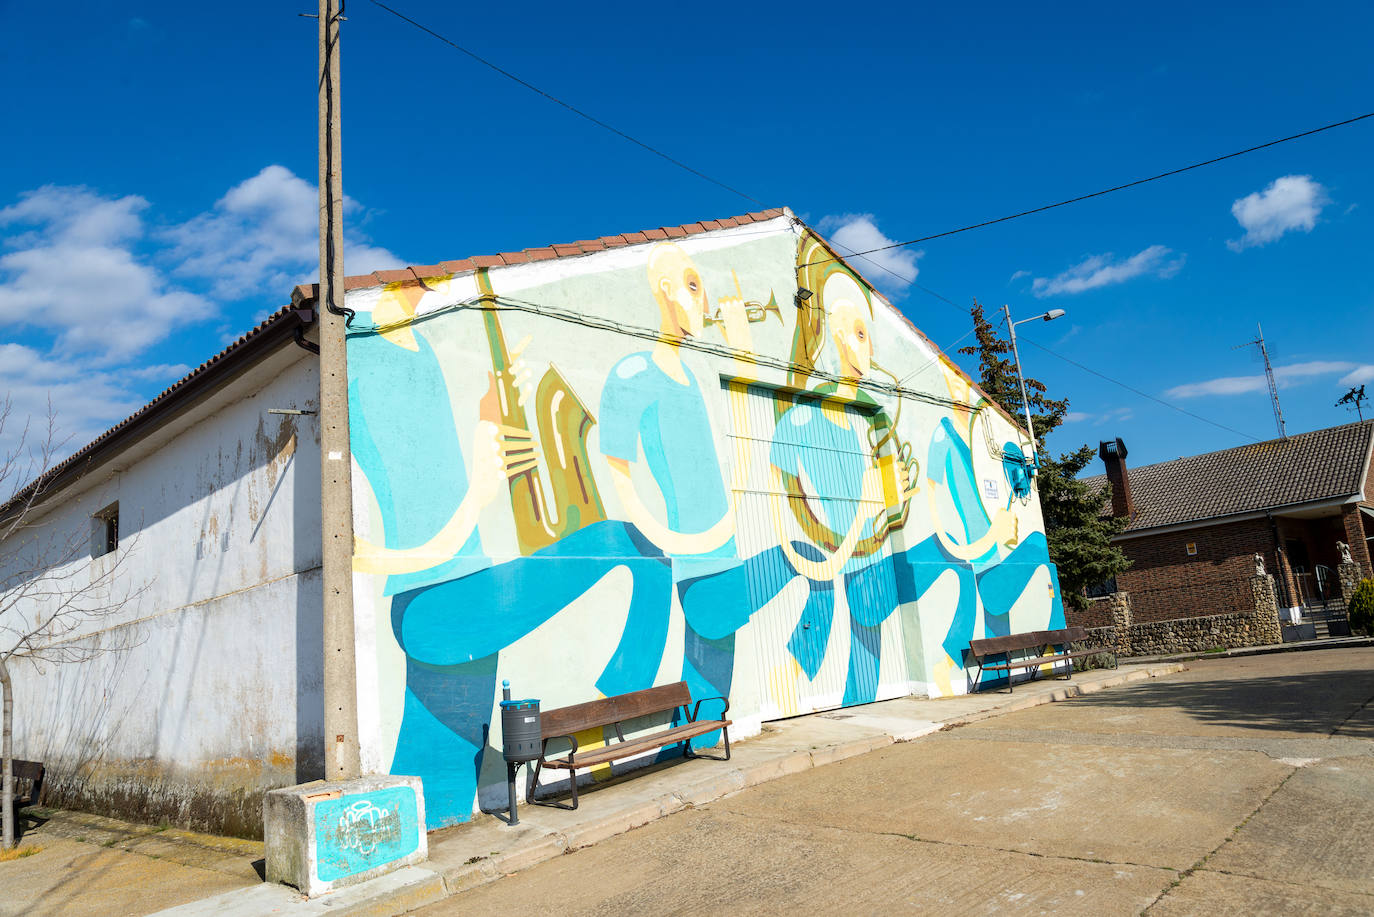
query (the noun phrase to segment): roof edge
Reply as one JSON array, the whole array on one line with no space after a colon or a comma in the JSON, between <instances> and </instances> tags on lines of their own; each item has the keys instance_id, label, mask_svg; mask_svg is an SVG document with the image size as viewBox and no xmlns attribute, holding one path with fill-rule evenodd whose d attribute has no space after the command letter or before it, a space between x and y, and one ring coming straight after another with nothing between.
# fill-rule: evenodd
<instances>
[{"instance_id":1,"label":"roof edge","mask_svg":"<svg viewBox=\"0 0 1374 917\"><path fill-rule=\"evenodd\" d=\"M72 455L43 472L0 505L0 519L10 518L39 492L49 496L72 485L100 463L177 417L233 381L241 371L250 368L282 344L294 339L296 330L305 324L299 310L287 305L158 395L133 414L107 430Z\"/></svg>"}]
</instances>

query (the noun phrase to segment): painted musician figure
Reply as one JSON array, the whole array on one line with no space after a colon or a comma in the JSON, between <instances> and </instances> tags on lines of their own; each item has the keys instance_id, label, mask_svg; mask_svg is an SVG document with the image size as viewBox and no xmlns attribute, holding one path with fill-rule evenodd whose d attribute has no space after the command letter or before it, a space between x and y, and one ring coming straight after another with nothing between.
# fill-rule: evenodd
<instances>
[{"instance_id":1,"label":"painted musician figure","mask_svg":"<svg viewBox=\"0 0 1374 917\"><path fill-rule=\"evenodd\" d=\"M671 560L672 580L685 620L683 676L695 698L728 696L733 676L735 633L784 583L778 582L765 594L749 590L749 569L759 561L740 561L735 544L735 513L720 470L703 389L681 357L681 341L701 335L711 310L702 277L689 256L674 243L662 242L651 249L647 269L649 285L660 310L660 337L653 350L630 354L615 364L603 389L600 410L600 443L625 515L641 535ZM737 352L736 376L747 380L753 373L751 336L744 298L738 295L718 299L719 324L726 343ZM666 520L660 523L638 492L634 472L641 449L644 464L665 508ZM738 475L747 474L748 451L739 448L734 460ZM709 747L719 739L714 733L693 740L693 747ZM732 386L731 399L743 397Z\"/></svg>"},{"instance_id":2,"label":"painted musician figure","mask_svg":"<svg viewBox=\"0 0 1374 917\"><path fill-rule=\"evenodd\" d=\"M824 383L812 391L826 398L803 398L787 409L779 420L769 451L773 490L789 503L771 513L778 542L791 568L808 582L808 597L787 647L807 678L815 680L823 661L835 615L837 590L843 590L848 616L850 654L842 705L874 701L878 683L882 624L898 605L891 554L882 548L891 497L892 507L903 506L919 488L904 470L886 487L874 451L874 430L888 430L888 420L872 397L858 386L872 367L873 345L867 320L868 298L850 274L838 271L828 277L815 308L823 308L837 358L839 382ZM823 532L827 543L793 541L783 521L796 514L808 536ZM806 494L802 482L822 487L824 493ZM871 548L857 551L863 542Z\"/></svg>"}]
</instances>

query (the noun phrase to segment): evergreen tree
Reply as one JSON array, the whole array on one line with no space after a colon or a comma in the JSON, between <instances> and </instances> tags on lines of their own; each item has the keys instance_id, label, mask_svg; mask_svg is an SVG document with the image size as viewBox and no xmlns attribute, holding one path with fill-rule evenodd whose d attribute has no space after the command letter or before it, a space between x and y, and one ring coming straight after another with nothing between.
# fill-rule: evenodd
<instances>
[{"instance_id":1,"label":"evergreen tree","mask_svg":"<svg viewBox=\"0 0 1374 917\"><path fill-rule=\"evenodd\" d=\"M1111 539L1126 527L1126 520L1113 518L1106 509L1110 504L1110 486L1095 490L1076 477L1093 462L1097 452L1088 444L1054 458L1046 447L1046 437L1062 424L1068 409L1067 399L1048 399L1046 386L1033 378L1024 379L1034 426L1039 460L1037 480L1050 557L1058 569L1064 602L1079 611L1086 607L1085 590L1109 580L1130 565L1123 553L1111 544ZM979 357L979 386L1020 423L1025 413L1010 342L985 316L984 308L975 301L972 312L976 343L960 349L958 353Z\"/></svg>"}]
</instances>

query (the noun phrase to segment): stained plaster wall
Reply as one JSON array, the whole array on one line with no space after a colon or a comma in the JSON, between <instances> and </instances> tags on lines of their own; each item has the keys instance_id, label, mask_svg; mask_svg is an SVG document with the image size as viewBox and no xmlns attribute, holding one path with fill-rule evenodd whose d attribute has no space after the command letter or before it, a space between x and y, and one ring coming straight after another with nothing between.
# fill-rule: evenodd
<instances>
[{"instance_id":1,"label":"stained plaster wall","mask_svg":"<svg viewBox=\"0 0 1374 917\"><path fill-rule=\"evenodd\" d=\"M113 614L88 623L74 643L111 650L84 662L41 666L23 658L12 663L16 689L15 754L47 764L48 802L148 821L163 819L191 828L260 837L262 791L322 776L322 698L320 628L320 521L318 432L315 416L268 414L268 408L312 410L318 391L316 358L289 344L197 408L89 472L75 485L57 493L35 533L44 538L86 537L94 513L118 500L121 539L116 553L92 560L87 555L64 569L79 583L118 560L112 597L135 596ZM0 560L10 570L21 561L14 544ZM39 546L52 557L56 545L47 540Z\"/></svg>"},{"instance_id":2,"label":"stained plaster wall","mask_svg":"<svg viewBox=\"0 0 1374 917\"><path fill-rule=\"evenodd\" d=\"M360 713L364 769L423 776L431 826L464 820L477 808L505 805L498 705L501 679L550 708L685 678L696 697L727 693L737 738L757 733L765 719L903 694L945 695L970 689L964 653L972 637L1064 625L1035 493L1012 494L1022 466L997 454L1027 440L882 297L832 259L790 214L770 222L589 255L353 291L347 304L358 313L349 340L356 529L355 580ZM860 392L832 392L829 410L795 392L834 390L836 375L853 380L860 324L882 369L867 367ZM531 455L546 497L553 479L563 478L580 507L529 507ZM734 296L754 303L755 321L692 327L689 312L730 315ZM834 546L801 525L790 505L804 505L836 529ZM878 547L863 559L838 546L853 527ZM880 409L898 435L873 453L873 411ZM564 436L546 436L537 419L547 413L568 424ZM900 519L885 536L860 515ZM816 457L857 451L867 453L857 465ZM533 389L554 369L562 377L541 398ZM896 378L911 392L900 396L873 386ZM800 307L794 304L800 278L815 295ZM523 419L511 404L527 382ZM599 732L577 737L583 748L605 740ZM678 361L688 374L667 382ZM505 343L495 347L493 314Z\"/></svg>"}]
</instances>

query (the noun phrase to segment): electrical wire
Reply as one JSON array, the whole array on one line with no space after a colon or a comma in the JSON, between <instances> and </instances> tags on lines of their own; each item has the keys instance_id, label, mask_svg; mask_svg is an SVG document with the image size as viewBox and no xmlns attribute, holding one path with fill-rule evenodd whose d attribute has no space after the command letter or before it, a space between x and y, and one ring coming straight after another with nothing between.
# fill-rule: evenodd
<instances>
[{"instance_id":1,"label":"electrical wire","mask_svg":"<svg viewBox=\"0 0 1374 917\"><path fill-rule=\"evenodd\" d=\"M369 0L372 4L466 55L475 61L584 119L628 141L686 171L766 209L767 205L758 199L702 172L661 150L611 125L544 90L393 8L377 0Z\"/></svg>"},{"instance_id":2,"label":"electrical wire","mask_svg":"<svg viewBox=\"0 0 1374 917\"><path fill-rule=\"evenodd\" d=\"M890 274L906 285L911 286L953 307L966 316L972 312L947 297L906 277L866 256L1013 220L1102 196L1231 159L1287 142L1374 117L1374 111L1179 168L1017 213L910 240L861 251L848 250L846 257L858 258ZM580 117L632 143L699 178L761 206L766 206L762 201L690 166L680 160L555 96L379 0L368 0L374 5L498 73ZM1028 343L1068 363L1136 394L1193 418L1252 440L1256 438L1160 399L1057 353L1027 338ZM937 357L891 386L866 386L888 391L900 397L907 395L942 404L965 407L952 400L904 389L901 385L940 362ZM728 348L716 348L691 339L677 342L692 349L725 351L729 356L776 364L778 368L790 369L797 368L788 361L769 361ZM612 329L654 339L662 337L659 331L606 322ZM553 317L564 317L536 304L510 300L514 307L543 311ZM951 344L951 350L974 332L969 331ZM802 266L828 263L837 259L825 258ZM814 370L814 375L828 375Z\"/></svg>"},{"instance_id":3,"label":"electrical wire","mask_svg":"<svg viewBox=\"0 0 1374 917\"><path fill-rule=\"evenodd\" d=\"M1020 341L1030 344L1040 350L1095 376L1134 393L1135 394L1195 419L1255 442L1261 442L1259 438L1182 408L1111 377L1079 362L1065 356L1026 337L1020 337Z\"/></svg>"},{"instance_id":4,"label":"electrical wire","mask_svg":"<svg viewBox=\"0 0 1374 917\"><path fill-rule=\"evenodd\" d=\"M855 253L857 257L921 243L1013 220L1109 194L1221 162L1294 140L1355 123L1373 117L1374 111L1308 130L1220 156L1090 193L1044 205L1009 215L972 224L906 241L894 243ZM823 264L835 259L821 259L810 264Z\"/></svg>"}]
</instances>

